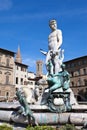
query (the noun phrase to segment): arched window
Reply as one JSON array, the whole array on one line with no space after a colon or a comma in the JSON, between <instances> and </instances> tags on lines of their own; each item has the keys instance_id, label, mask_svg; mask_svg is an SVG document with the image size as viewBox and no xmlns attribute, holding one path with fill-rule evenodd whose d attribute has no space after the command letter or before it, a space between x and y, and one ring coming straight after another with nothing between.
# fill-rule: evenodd
<instances>
[{"instance_id":1,"label":"arched window","mask_svg":"<svg viewBox=\"0 0 87 130\"><path fill-rule=\"evenodd\" d=\"M10 96L10 92L6 92L5 96L6 94L6 100L7 98L7 101Z\"/></svg>"},{"instance_id":2,"label":"arched window","mask_svg":"<svg viewBox=\"0 0 87 130\"><path fill-rule=\"evenodd\" d=\"M10 96L9 95L9 92L6 92L6 97Z\"/></svg>"},{"instance_id":3,"label":"arched window","mask_svg":"<svg viewBox=\"0 0 87 130\"><path fill-rule=\"evenodd\" d=\"M83 70L83 74L86 75L87 74L86 69L85 67Z\"/></svg>"}]
</instances>

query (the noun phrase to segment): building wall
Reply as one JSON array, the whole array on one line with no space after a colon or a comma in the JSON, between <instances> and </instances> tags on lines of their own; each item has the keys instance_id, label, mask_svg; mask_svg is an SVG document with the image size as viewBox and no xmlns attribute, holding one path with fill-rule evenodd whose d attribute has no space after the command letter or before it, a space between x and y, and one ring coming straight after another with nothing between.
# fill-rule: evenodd
<instances>
[{"instance_id":1,"label":"building wall","mask_svg":"<svg viewBox=\"0 0 87 130\"><path fill-rule=\"evenodd\" d=\"M18 87L22 87L25 88L23 87L33 88L34 90L35 85L35 81L31 80L28 80L29 76L32 80L33 77L33 80L36 76L34 73L32 73L28 72L28 66L21 63L15 62L15 60L14 53L8 50L2 49L0 47L0 101L3 100L9 100L9 101L13 99L15 95L15 87L20 88ZM36 64L39 64L37 65L39 68L39 69L37 68L37 76L39 76L43 75L42 74L42 61L40 61Z\"/></svg>"},{"instance_id":2,"label":"building wall","mask_svg":"<svg viewBox=\"0 0 87 130\"><path fill-rule=\"evenodd\" d=\"M76 95L80 94L84 96L84 95L87 91L87 56L82 56L84 57L80 57L69 61L65 62L67 71L70 73L70 81L71 79L70 85L75 94Z\"/></svg>"},{"instance_id":3,"label":"building wall","mask_svg":"<svg viewBox=\"0 0 87 130\"><path fill-rule=\"evenodd\" d=\"M21 87L27 86L26 85L26 83L24 82L28 81L27 77L28 79L28 74L27 67L25 67L21 64L22 65L15 64L15 87L18 87L16 88Z\"/></svg>"},{"instance_id":4,"label":"building wall","mask_svg":"<svg viewBox=\"0 0 87 130\"><path fill-rule=\"evenodd\" d=\"M0 101L3 96L3 100L9 98L9 100L13 98L11 97L13 97L15 93L14 78L14 73L13 75L14 71L14 53L10 53L10 51L6 51L2 49L0 49Z\"/></svg>"},{"instance_id":5,"label":"building wall","mask_svg":"<svg viewBox=\"0 0 87 130\"><path fill-rule=\"evenodd\" d=\"M32 79L33 79L37 76L33 73L32 72L28 72L28 83L28 87L34 89L35 87L35 81L33 80L29 80L29 78Z\"/></svg>"}]
</instances>

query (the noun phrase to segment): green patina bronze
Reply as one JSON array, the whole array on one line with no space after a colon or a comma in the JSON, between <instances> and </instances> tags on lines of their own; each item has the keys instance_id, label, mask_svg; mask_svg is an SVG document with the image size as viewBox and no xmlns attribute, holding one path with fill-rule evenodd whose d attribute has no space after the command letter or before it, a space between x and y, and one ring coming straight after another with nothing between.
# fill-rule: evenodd
<instances>
[{"instance_id":1,"label":"green patina bronze","mask_svg":"<svg viewBox=\"0 0 87 130\"><path fill-rule=\"evenodd\" d=\"M50 91L52 92L56 90L57 89L62 87L64 91L68 89L70 84L70 77L69 73L65 70L65 65L63 64L61 65L62 71L58 72L58 74L49 74L47 81L48 82L49 90Z\"/></svg>"},{"instance_id":2,"label":"green patina bronze","mask_svg":"<svg viewBox=\"0 0 87 130\"><path fill-rule=\"evenodd\" d=\"M30 125L31 123L31 118L35 124L36 123L35 120L34 115L33 117L33 113L29 107L29 104L28 104L24 95L22 91L17 88L16 91L16 95L21 106L18 111L19 113L24 115L24 116L28 117L28 121Z\"/></svg>"},{"instance_id":3,"label":"green patina bronze","mask_svg":"<svg viewBox=\"0 0 87 130\"><path fill-rule=\"evenodd\" d=\"M59 112L66 111L71 109L70 102L70 93L65 92L68 88L69 90L70 84L70 77L69 73L65 70L65 64L62 64L61 67L62 70L59 72L57 73L59 74L54 74L48 73L48 77L47 80L48 84L48 88L47 89L49 90L48 93L46 93L44 92L43 96L44 98L44 94L45 96L44 100L43 97L41 103L42 105L44 104L48 104L49 108L51 111L55 111ZM64 103L64 107L56 109L54 106L53 101L55 97L59 98L61 97L63 99ZM62 92L55 93L54 91L59 89L62 88ZM48 65L49 69L49 72L51 72L50 69L51 71L51 66L52 68L50 61Z\"/></svg>"}]
</instances>

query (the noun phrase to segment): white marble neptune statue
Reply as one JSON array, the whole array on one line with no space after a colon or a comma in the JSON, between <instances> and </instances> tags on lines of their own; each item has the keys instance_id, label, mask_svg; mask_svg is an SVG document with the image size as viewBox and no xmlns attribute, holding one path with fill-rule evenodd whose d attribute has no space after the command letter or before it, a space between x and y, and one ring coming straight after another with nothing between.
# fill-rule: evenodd
<instances>
[{"instance_id":1,"label":"white marble neptune statue","mask_svg":"<svg viewBox=\"0 0 87 130\"><path fill-rule=\"evenodd\" d=\"M48 53L46 55L46 66L48 71L48 62L50 62L50 60L53 66L53 68L51 67L52 68L51 73L55 73L54 74L59 72L60 70L61 72L60 68L61 70L61 65L64 58L64 50L61 50L62 40L62 31L58 29L57 28L57 24L56 20L50 20L49 23L49 25L52 31L51 32L48 37Z\"/></svg>"}]
</instances>

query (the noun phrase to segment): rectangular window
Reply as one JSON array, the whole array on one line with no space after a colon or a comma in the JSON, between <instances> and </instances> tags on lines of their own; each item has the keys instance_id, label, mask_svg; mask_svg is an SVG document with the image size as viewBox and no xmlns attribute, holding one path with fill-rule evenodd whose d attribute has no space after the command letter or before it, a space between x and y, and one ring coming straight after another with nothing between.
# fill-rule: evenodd
<instances>
[{"instance_id":1,"label":"rectangular window","mask_svg":"<svg viewBox=\"0 0 87 130\"><path fill-rule=\"evenodd\" d=\"M84 85L87 86L87 79L84 80Z\"/></svg>"},{"instance_id":2,"label":"rectangular window","mask_svg":"<svg viewBox=\"0 0 87 130\"><path fill-rule=\"evenodd\" d=\"M18 77L16 77L16 84L18 84Z\"/></svg>"},{"instance_id":3,"label":"rectangular window","mask_svg":"<svg viewBox=\"0 0 87 130\"><path fill-rule=\"evenodd\" d=\"M21 85L23 85L23 78L21 78Z\"/></svg>"},{"instance_id":4,"label":"rectangular window","mask_svg":"<svg viewBox=\"0 0 87 130\"><path fill-rule=\"evenodd\" d=\"M21 67L21 71L25 71L25 68Z\"/></svg>"},{"instance_id":5,"label":"rectangular window","mask_svg":"<svg viewBox=\"0 0 87 130\"><path fill-rule=\"evenodd\" d=\"M0 65L1 63L1 56L0 58Z\"/></svg>"},{"instance_id":6,"label":"rectangular window","mask_svg":"<svg viewBox=\"0 0 87 130\"><path fill-rule=\"evenodd\" d=\"M80 78L78 80L78 86L81 86L82 82Z\"/></svg>"},{"instance_id":7,"label":"rectangular window","mask_svg":"<svg viewBox=\"0 0 87 130\"><path fill-rule=\"evenodd\" d=\"M19 69L18 65L17 67L17 71Z\"/></svg>"},{"instance_id":8,"label":"rectangular window","mask_svg":"<svg viewBox=\"0 0 87 130\"><path fill-rule=\"evenodd\" d=\"M77 70L78 74L79 76L80 74L80 70Z\"/></svg>"},{"instance_id":9,"label":"rectangular window","mask_svg":"<svg viewBox=\"0 0 87 130\"><path fill-rule=\"evenodd\" d=\"M6 84L9 84L9 77L10 76L6 75Z\"/></svg>"},{"instance_id":10,"label":"rectangular window","mask_svg":"<svg viewBox=\"0 0 87 130\"><path fill-rule=\"evenodd\" d=\"M72 78L74 76L74 72L73 72L70 73Z\"/></svg>"},{"instance_id":11,"label":"rectangular window","mask_svg":"<svg viewBox=\"0 0 87 130\"><path fill-rule=\"evenodd\" d=\"M9 59L7 57L6 62L6 66L9 66Z\"/></svg>"}]
</instances>

